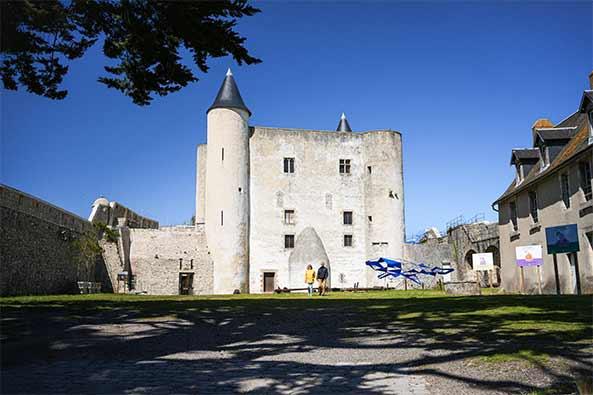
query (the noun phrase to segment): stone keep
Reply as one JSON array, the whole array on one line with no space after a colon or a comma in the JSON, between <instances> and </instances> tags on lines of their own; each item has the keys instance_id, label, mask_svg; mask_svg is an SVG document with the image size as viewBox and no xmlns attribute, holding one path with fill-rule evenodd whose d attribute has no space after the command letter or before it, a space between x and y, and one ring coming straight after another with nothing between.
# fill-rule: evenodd
<instances>
[{"instance_id":1,"label":"stone keep","mask_svg":"<svg viewBox=\"0 0 593 395\"><path fill-rule=\"evenodd\" d=\"M401 133L389 129L354 133L343 113L336 131L249 126L250 110L245 106L230 70L213 104L208 110L207 143L197 148L196 223L205 223L208 247L213 261L214 293L231 293L235 290L256 293L264 291L264 278L273 278L273 287L305 288L303 275L298 275L305 263L301 258L306 256L315 269L324 260L330 269L332 287L370 287L385 284L385 280L378 280L376 274L364 265L365 260L382 257L403 258L404 233L404 199ZM294 172L284 169L285 158L294 163ZM294 240L294 248L284 242L286 238ZM352 220L343 222L350 212ZM351 245L344 240L351 237Z\"/></svg>"}]
</instances>

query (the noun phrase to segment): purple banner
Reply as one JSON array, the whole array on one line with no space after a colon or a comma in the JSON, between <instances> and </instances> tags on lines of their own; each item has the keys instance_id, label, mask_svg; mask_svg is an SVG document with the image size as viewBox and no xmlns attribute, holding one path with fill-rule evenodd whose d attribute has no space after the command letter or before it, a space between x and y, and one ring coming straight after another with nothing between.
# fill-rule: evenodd
<instances>
[{"instance_id":1,"label":"purple banner","mask_svg":"<svg viewBox=\"0 0 593 395\"><path fill-rule=\"evenodd\" d=\"M518 259L516 262L518 266L526 267L527 266L539 266L543 264L543 259L539 258L540 259L533 259L529 260L523 259Z\"/></svg>"}]
</instances>

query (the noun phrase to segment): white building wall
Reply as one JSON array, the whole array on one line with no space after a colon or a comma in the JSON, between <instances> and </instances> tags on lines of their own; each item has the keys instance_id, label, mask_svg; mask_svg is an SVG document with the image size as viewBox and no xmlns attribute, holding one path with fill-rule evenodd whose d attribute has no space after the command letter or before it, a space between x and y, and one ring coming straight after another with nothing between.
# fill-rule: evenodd
<instances>
[{"instance_id":1,"label":"white building wall","mask_svg":"<svg viewBox=\"0 0 593 395\"><path fill-rule=\"evenodd\" d=\"M378 229L374 235L390 244L385 253L397 258L403 256L403 185L401 181L401 138L399 133L385 131L362 133L335 132L255 127L250 143L251 180L250 267L250 292L263 292L263 271L276 272L276 286L293 288L306 286L302 278L289 279L288 262L291 250L284 248L284 234L294 234L296 240L301 231L307 227L313 227L321 238L330 261L330 268L333 287L352 287L357 281L361 287L375 285L376 273L368 273L364 262L369 256L367 235L374 226ZM369 224L366 204L370 201L365 195L368 186L367 161L373 161L373 169L370 193L380 192L386 196L371 199L374 203L373 223ZM295 158L295 174L285 174L283 170L283 160L286 156ZM339 159L351 159L351 172L348 176L339 174ZM284 209L295 209L295 225L284 225ZM344 210L353 212L353 225L343 225L343 214ZM344 234L353 234L353 247L343 247ZM389 189L398 194L399 199L388 198Z\"/></svg>"},{"instance_id":2,"label":"white building wall","mask_svg":"<svg viewBox=\"0 0 593 395\"><path fill-rule=\"evenodd\" d=\"M216 108L208 111L208 125L207 130L208 154L206 159L205 224L207 240L214 266L214 284L213 289L215 294L228 294L237 289L244 293L248 292L249 261L249 139L248 114L242 110Z\"/></svg>"}]
</instances>

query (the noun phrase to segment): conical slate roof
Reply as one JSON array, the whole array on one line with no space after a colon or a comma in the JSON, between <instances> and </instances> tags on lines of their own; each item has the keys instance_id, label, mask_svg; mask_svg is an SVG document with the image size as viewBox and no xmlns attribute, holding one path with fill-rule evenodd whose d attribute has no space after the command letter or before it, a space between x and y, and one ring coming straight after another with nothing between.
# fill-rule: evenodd
<instances>
[{"instance_id":1,"label":"conical slate roof","mask_svg":"<svg viewBox=\"0 0 593 395\"><path fill-rule=\"evenodd\" d=\"M344 113L342 113L338 126L336 130L336 131L343 132L352 132L352 130L348 122Z\"/></svg>"},{"instance_id":2,"label":"conical slate roof","mask_svg":"<svg viewBox=\"0 0 593 395\"><path fill-rule=\"evenodd\" d=\"M251 113L244 103L231 71L229 67L225 78L214 102L210 107L207 112L216 108L232 108L244 110L251 116Z\"/></svg>"}]
</instances>

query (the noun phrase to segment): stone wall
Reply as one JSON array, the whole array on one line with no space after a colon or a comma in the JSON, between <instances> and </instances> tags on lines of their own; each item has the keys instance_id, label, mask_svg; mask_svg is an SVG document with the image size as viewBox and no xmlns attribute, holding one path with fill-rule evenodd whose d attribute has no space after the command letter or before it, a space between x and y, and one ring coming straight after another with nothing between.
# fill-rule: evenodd
<instances>
[{"instance_id":1,"label":"stone wall","mask_svg":"<svg viewBox=\"0 0 593 395\"><path fill-rule=\"evenodd\" d=\"M102 223L111 227L122 226L133 228L139 228L158 229L159 225L158 221L142 216L123 205L115 201L109 202L106 198L102 197L97 199L96 199L92 206L92 210L88 220L92 223Z\"/></svg>"},{"instance_id":2,"label":"stone wall","mask_svg":"<svg viewBox=\"0 0 593 395\"><path fill-rule=\"evenodd\" d=\"M175 295L180 293L180 273L192 273L194 277L193 282L193 294L211 294L213 285L213 265L209 254L203 225L196 226L163 228L158 230L148 229L130 229L130 258L131 272L135 286L133 290L137 292L145 292L149 294Z\"/></svg>"},{"instance_id":3,"label":"stone wall","mask_svg":"<svg viewBox=\"0 0 593 395\"><path fill-rule=\"evenodd\" d=\"M444 261L451 263L451 247L447 242L446 238L441 239L432 239L420 244L404 244L404 259L416 263L424 263L430 266L443 266ZM444 278L441 276L420 275L419 278L423 283L425 288L433 288L437 286L438 280ZM411 287L418 288L418 284L413 284ZM395 287L400 288L401 284L398 283Z\"/></svg>"},{"instance_id":4,"label":"stone wall","mask_svg":"<svg viewBox=\"0 0 593 395\"><path fill-rule=\"evenodd\" d=\"M553 255L547 254L545 228L570 224L577 224L579 233L578 269L582 293L593 294L593 201L587 201L580 185L579 161L589 161L593 164L593 150L589 149L567 163L555 173L541 179L533 187L499 203L499 223L501 246L502 274L502 285L507 292L539 293L538 281L541 281L543 294L556 294L556 279ZM516 264L515 247L526 245L541 245L543 249L543 263L539 273L536 267L524 267L524 290L521 290L520 269ZM557 254L557 266L560 294L576 294L576 269L574 259L569 259L569 254ZM570 206L567 207L561 198L560 181L560 173L568 174L570 197L569 195ZM538 222L534 223L530 213L528 191L537 190L538 210ZM517 231L514 230L510 215L510 201L515 201L517 209Z\"/></svg>"},{"instance_id":5,"label":"stone wall","mask_svg":"<svg viewBox=\"0 0 593 395\"><path fill-rule=\"evenodd\" d=\"M250 253L250 293L263 293L263 273L273 272L275 287L305 287L302 274L290 269L290 257L294 249L285 247L284 235L293 235L296 242L308 239L301 234L310 227L317 235L329 260L332 287L351 287L358 283L360 287L386 285L385 280L378 280L376 274L364 265L365 260L381 257L401 258L403 254L403 194L401 148L401 134L388 130L359 133L259 127L255 126L250 141L250 188L251 192ZM344 175L339 172L339 159L350 159L350 172ZM294 158L294 173L284 173L283 158ZM343 224L343 211L352 211L352 225ZM294 210L293 223L285 223L284 210ZM352 246L344 246L344 235L352 235ZM320 262L310 262L316 269Z\"/></svg>"},{"instance_id":6,"label":"stone wall","mask_svg":"<svg viewBox=\"0 0 593 395\"><path fill-rule=\"evenodd\" d=\"M95 262L81 264L75 242L86 232L94 235L92 225L85 219L42 200L7 186L0 184L0 214L1 218L0 229L0 295L15 295L74 293L78 292L76 281L100 281L104 279L104 267L100 259Z\"/></svg>"}]
</instances>

